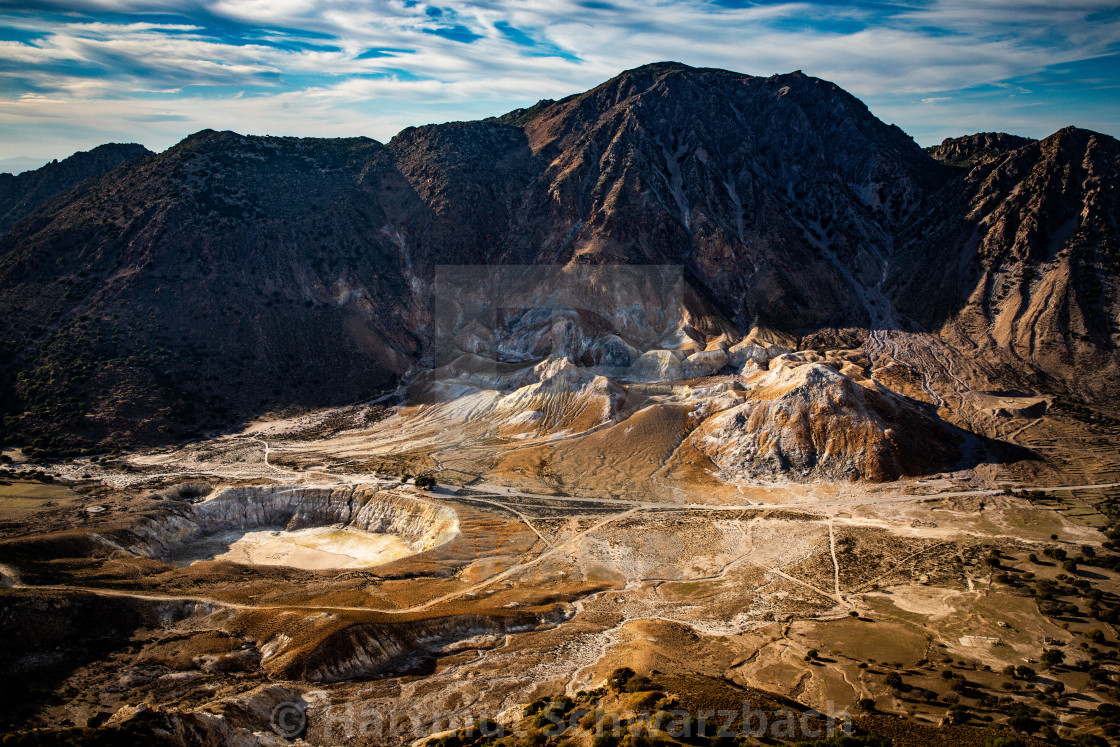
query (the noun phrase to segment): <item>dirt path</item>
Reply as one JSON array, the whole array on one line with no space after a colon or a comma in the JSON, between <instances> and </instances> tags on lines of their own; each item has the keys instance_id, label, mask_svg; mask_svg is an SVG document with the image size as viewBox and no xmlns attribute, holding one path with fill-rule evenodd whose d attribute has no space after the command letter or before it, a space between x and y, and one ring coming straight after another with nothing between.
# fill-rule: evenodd
<instances>
[{"instance_id":1,"label":"dirt path","mask_svg":"<svg viewBox=\"0 0 1120 747\"><path fill-rule=\"evenodd\" d=\"M771 567L752 561L747 561L751 564L763 570L783 578L794 583L809 589L835 602L836 598L832 593L807 582L790 575L776 568Z\"/></svg>"},{"instance_id":2,"label":"dirt path","mask_svg":"<svg viewBox=\"0 0 1120 747\"><path fill-rule=\"evenodd\" d=\"M263 461L264 465L268 468L286 474L301 474L293 470L279 467L270 463L269 459L271 447L267 441L262 438L250 436L247 439L261 444L264 448Z\"/></svg>"},{"instance_id":3,"label":"dirt path","mask_svg":"<svg viewBox=\"0 0 1120 747\"><path fill-rule=\"evenodd\" d=\"M1006 435L1004 438L1012 443L1019 444L1018 437L1027 430L1042 423L1046 419L1041 417L1034 420L1012 432Z\"/></svg>"},{"instance_id":4,"label":"dirt path","mask_svg":"<svg viewBox=\"0 0 1120 747\"><path fill-rule=\"evenodd\" d=\"M187 595L160 595L120 590L68 585L51 585L31 586L19 582L16 571L6 566L0 567L3 577L8 588L87 593L105 597L127 598L155 602L183 602L209 605L238 610L259 610L326 612L372 612L393 616L422 611L482 590L494 583L533 567L564 550L574 546L586 536L613 522L636 514L641 509L636 507L603 519L575 535L563 544L556 546L528 561L514 565L504 571L467 587L410 607L388 610L367 607L324 605L254 605L226 601L210 597Z\"/></svg>"},{"instance_id":5,"label":"dirt path","mask_svg":"<svg viewBox=\"0 0 1120 747\"><path fill-rule=\"evenodd\" d=\"M830 550L834 571L834 589L836 598L839 604L847 606L851 606L844 598L841 591L840 582L840 567L836 551L835 532L831 518L828 522L828 527Z\"/></svg>"},{"instance_id":6,"label":"dirt path","mask_svg":"<svg viewBox=\"0 0 1120 747\"><path fill-rule=\"evenodd\" d=\"M495 496L513 496L552 501L626 506L666 510L712 511L749 511L783 509L795 510L804 508L930 501L949 498L990 496L1002 494L1004 490L995 488L955 491L947 491L916 495L900 495L877 498L848 498L809 502L726 504L708 504L632 501L621 499L591 498L535 494L486 483L474 486ZM1041 486L1019 485L1018 490L1043 490L1049 492L1060 492L1095 489L1120 488L1120 483L1061 486ZM434 498L448 498L434 493L425 493ZM463 499L468 496L456 496Z\"/></svg>"},{"instance_id":7,"label":"dirt path","mask_svg":"<svg viewBox=\"0 0 1120 747\"><path fill-rule=\"evenodd\" d=\"M191 595L160 595L111 589L60 584L56 585L30 585L16 582L10 589L26 589L38 591L56 591L91 594L99 597L122 598L156 602L180 602L207 605L239 610L284 609L293 609L288 607L277 607L265 605L257 606L220 600L215 598ZM349 608L333 607L306 607L301 609L316 610L340 610ZM363 611L371 611L367 608Z\"/></svg>"},{"instance_id":8,"label":"dirt path","mask_svg":"<svg viewBox=\"0 0 1120 747\"><path fill-rule=\"evenodd\" d=\"M548 547L553 547L553 544L535 527L527 516L510 505L499 501L479 497L469 496L456 496L457 499L474 501L489 504L505 510L515 515L531 530L537 535L540 540Z\"/></svg>"}]
</instances>

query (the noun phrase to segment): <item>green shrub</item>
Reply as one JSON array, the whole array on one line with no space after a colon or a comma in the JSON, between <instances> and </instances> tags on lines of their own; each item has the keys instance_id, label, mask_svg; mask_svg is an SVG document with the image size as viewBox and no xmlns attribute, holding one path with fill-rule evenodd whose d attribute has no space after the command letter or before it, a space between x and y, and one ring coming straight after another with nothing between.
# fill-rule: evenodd
<instances>
[{"instance_id":1,"label":"green shrub","mask_svg":"<svg viewBox=\"0 0 1120 747\"><path fill-rule=\"evenodd\" d=\"M635 675L635 671L628 667L621 667L614 670L609 677L607 683L610 688L616 692L620 692Z\"/></svg>"}]
</instances>

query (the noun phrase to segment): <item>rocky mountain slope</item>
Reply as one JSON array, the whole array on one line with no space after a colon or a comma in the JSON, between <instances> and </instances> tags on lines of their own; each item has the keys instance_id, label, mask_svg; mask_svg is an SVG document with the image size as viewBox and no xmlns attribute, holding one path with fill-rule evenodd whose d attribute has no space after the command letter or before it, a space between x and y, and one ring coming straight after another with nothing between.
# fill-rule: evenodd
<instances>
[{"instance_id":1,"label":"rocky mountain slope","mask_svg":"<svg viewBox=\"0 0 1120 747\"><path fill-rule=\"evenodd\" d=\"M828 82L795 73L764 78L662 62L629 71L588 92L486 120L406 129L385 145L366 139L316 140L199 132L169 150L85 181L65 199L48 201L0 238L0 387L8 437L51 451L178 438L270 410L347 402L385 394L426 366L481 353L497 371L514 358L530 366L553 352L608 377L633 369L648 381L735 372L749 356L730 353L757 345L824 350L867 347L873 367L909 368L935 396L938 375L904 334L943 342L975 359L991 387L1027 386L1082 398L1096 409L1115 410L1111 387L1120 377L1112 333L1116 312L1117 141L1094 133L1067 129L1040 143L994 133L949 141L927 153L902 131L875 118L860 101ZM624 301L640 315L533 301L531 292L483 298L498 314L491 317L447 295L446 265L608 267L619 264L678 267L684 290L668 299L643 286ZM657 320L642 331L618 326L655 308ZM1093 385L1083 388L1078 369L1093 368Z\"/></svg>"},{"instance_id":2,"label":"rocky mountain slope","mask_svg":"<svg viewBox=\"0 0 1120 747\"><path fill-rule=\"evenodd\" d=\"M155 157L87 183L79 200L51 204L4 239L0 266L0 295L3 299L9 385L28 424L59 423L80 436L151 439L227 422L265 407L349 401L392 388L420 347L412 326L391 315L406 315L412 301L403 272L407 259L385 228L392 199L377 200L382 180L399 180L383 146L365 139L315 142L204 132Z\"/></svg>"},{"instance_id":3,"label":"rocky mountain slope","mask_svg":"<svg viewBox=\"0 0 1120 747\"><path fill-rule=\"evenodd\" d=\"M903 234L898 261L892 268L893 299L900 310L957 348L975 356L1026 387L1060 392L1114 409L1120 362L1120 303L1116 278L1120 266L1120 203L1115 186L1120 178L1120 144L1112 137L1068 127L1039 142L1003 135L980 135L947 142L933 150L933 155L959 167L962 173L939 190L938 206L921 215Z\"/></svg>"},{"instance_id":4,"label":"rocky mountain slope","mask_svg":"<svg viewBox=\"0 0 1120 747\"><path fill-rule=\"evenodd\" d=\"M32 213L54 197L63 195L83 182L112 170L129 161L152 155L145 147L135 144L106 144L85 152L79 152L60 162L56 161L35 170L16 175L0 173L0 233L6 233L19 220Z\"/></svg>"}]
</instances>

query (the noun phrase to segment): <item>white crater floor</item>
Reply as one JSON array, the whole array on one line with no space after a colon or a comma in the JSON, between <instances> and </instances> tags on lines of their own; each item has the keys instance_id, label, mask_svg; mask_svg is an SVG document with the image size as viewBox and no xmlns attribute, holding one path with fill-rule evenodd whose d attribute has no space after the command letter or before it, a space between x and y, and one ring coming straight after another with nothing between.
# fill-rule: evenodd
<instances>
[{"instance_id":1,"label":"white crater floor","mask_svg":"<svg viewBox=\"0 0 1120 747\"><path fill-rule=\"evenodd\" d=\"M374 566L411 555L415 553L402 538L392 534L369 533L338 526L326 526L289 531L278 528L257 528L250 530L230 530L206 536L186 547L173 561L178 565L186 565L203 560L219 560L252 565L286 566L309 570L360 568Z\"/></svg>"}]
</instances>

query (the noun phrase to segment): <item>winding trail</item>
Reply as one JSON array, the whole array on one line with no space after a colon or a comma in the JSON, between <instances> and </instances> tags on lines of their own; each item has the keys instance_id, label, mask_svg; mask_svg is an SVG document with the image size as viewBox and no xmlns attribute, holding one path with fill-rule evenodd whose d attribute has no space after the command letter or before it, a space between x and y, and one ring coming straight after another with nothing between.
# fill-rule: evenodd
<instances>
[{"instance_id":1,"label":"winding trail","mask_svg":"<svg viewBox=\"0 0 1120 747\"><path fill-rule=\"evenodd\" d=\"M845 599L841 591L840 582L840 567L836 551L836 543L833 522L830 518L828 522L828 529L830 550L834 572L834 589L836 598L839 604L847 606L851 606Z\"/></svg>"},{"instance_id":2,"label":"winding trail","mask_svg":"<svg viewBox=\"0 0 1120 747\"><path fill-rule=\"evenodd\" d=\"M1027 430L1042 423L1045 419L1041 417L1036 419L1008 434L1004 438L1013 443L1019 444L1018 437Z\"/></svg>"},{"instance_id":3,"label":"winding trail","mask_svg":"<svg viewBox=\"0 0 1120 747\"><path fill-rule=\"evenodd\" d=\"M540 540L548 547L553 547L553 543L548 540L532 523L530 519L523 513L512 507L512 505L485 498L472 496L456 496L457 499L474 501L484 503L498 507L516 515L525 525L537 535Z\"/></svg>"},{"instance_id":4,"label":"winding trail","mask_svg":"<svg viewBox=\"0 0 1120 747\"><path fill-rule=\"evenodd\" d=\"M263 461L264 465L270 469L285 474L301 474L296 471L281 467L271 464L269 460L271 447L269 443L262 438L248 435L245 439L259 443L264 447Z\"/></svg>"},{"instance_id":5,"label":"winding trail","mask_svg":"<svg viewBox=\"0 0 1120 747\"><path fill-rule=\"evenodd\" d=\"M410 607L387 610L370 607L327 605L256 605L227 601L209 597L190 595L160 595L112 589L66 585L39 585L33 586L21 583L14 569L2 566L5 583L11 578L12 584L7 588L87 593L105 597L127 598L155 602L182 602L208 605L238 610L253 611L267 610L288 611L299 610L311 612L347 612L376 613L391 616L403 615L424 610L480 591L497 582L533 567L567 549L574 548L584 537L615 521L630 517L642 509L635 507L600 520L585 530L574 535L565 542L527 561L513 565L505 570L472 585Z\"/></svg>"}]
</instances>

